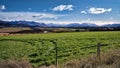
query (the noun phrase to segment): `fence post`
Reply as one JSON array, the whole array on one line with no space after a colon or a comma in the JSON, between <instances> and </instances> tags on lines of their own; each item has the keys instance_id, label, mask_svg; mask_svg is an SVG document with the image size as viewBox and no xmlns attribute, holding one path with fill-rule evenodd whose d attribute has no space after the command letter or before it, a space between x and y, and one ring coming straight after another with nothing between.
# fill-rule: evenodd
<instances>
[{"instance_id":1,"label":"fence post","mask_svg":"<svg viewBox=\"0 0 120 68\"><path fill-rule=\"evenodd\" d=\"M55 56L55 60L56 64L55 63L56 67L57 68L57 64L58 66L57 61L58 63L57 58L57 44L55 40L52 40L52 42L55 46L55 54L56 52Z\"/></svg>"},{"instance_id":2,"label":"fence post","mask_svg":"<svg viewBox=\"0 0 120 68\"><path fill-rule=\"evenodd\" d=\"M100 51L101 43L98 43L97 46L97 56L100 60Z\"/></svg>"}]
</instances>

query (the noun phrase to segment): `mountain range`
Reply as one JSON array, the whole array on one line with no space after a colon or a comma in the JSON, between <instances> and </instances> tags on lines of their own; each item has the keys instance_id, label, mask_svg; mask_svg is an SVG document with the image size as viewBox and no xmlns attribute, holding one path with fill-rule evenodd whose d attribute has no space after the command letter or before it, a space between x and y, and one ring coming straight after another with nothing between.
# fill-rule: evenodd
<instances>
[{"instance_id":1,"label":"mountain range","mask_svg":"<svg viewBox=\"0 0 120 68\"><path fill-rule=\"evenodd\" d=\"M108 24L100 26L96 25L97 24L87 23L83 23L81 24L77 23L65 24L67 25L58 24L48 23L50 24L40 23L32 21L4 21L0 20L0 27L120 27L120 24Z\"/></svg>"}]
</instances>

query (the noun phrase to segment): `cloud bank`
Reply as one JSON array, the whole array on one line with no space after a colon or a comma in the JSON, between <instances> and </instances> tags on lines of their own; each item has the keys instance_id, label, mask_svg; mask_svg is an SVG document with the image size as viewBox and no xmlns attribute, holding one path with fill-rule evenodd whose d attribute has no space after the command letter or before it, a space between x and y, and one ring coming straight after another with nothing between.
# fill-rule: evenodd
<instances>
[{"instance_id":1,"label":"cloud bank","mask_svg":"<svg viewBox=\"0 0 120 68\"><path fill-rule=\"evenodd\" d=\"M0 20L10 21L14 21L18 20L16 21L20 20L24 20L31 21L29 20L34 21L35 21L43 19L55 19L63 15L58 15L45 13L29 12L0 12Z\"/></svg>"}]
</instances>

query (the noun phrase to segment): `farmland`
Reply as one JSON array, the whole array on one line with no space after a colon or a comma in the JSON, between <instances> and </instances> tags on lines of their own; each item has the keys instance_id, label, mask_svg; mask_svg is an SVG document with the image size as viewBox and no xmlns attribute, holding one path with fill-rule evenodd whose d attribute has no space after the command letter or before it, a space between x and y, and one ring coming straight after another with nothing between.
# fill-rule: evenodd
<instances>
[{"instance_id":1,"label":"farmland","mask_svg":"<svg viewBox=\"0 0 120 68\"><path fill-rule=\"evenodd\" d=\"M56 63L55 60L55 48L56 50L54 43L53 45L53 41L55 41L57 45L57 53L58 64L62 64L70 60L78 59L82 59L83 57L87 57L92 54L95 54L97 50L96 51L96 46L99 42L103 44L101 47L101 51L104 52L108 51L112 49L119 49L120 47L120 31L107 31L105 32L80 32L62 33L57 33L39 34L23 34L19 36L0 36L0 61L6 60L9 59L15 59L19 60L24 59L29 60L30 63L35 67L44 65L48 66Z\"/></svg>"}]
</instances>

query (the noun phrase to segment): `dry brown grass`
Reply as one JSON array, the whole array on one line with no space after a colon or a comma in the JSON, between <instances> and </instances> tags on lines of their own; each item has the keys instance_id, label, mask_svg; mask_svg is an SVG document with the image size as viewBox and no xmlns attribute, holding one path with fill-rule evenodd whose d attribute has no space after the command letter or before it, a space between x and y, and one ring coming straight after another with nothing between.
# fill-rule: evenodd
<instances>
[{"instance_id":1,"label":"dry brown grass","mask_svg":"<svg viewBox=\"0 0 120 68\"><path fill-rule=\"evenodd\" d=\"M87 58L85 58L79 61L80 60L77 60L71 61L65 64L62 68L120 68L120 50L113 50L107 53L103 53L101 54L101 58L100 59L95 56L97 55L92 55L91 57Z\"/></svg>"},{"instance_id":2,"label":"dry brown grass","mask_svg":"<svg viewBox=\"0 0 120 68\"><path fill-rule=\"evenodd\" d=\"M25 60L20 61L12 60L6 60L8 61L4 61L0 62L0 68L32 68L31 64L27 61Z\"/></svg>"}]
</instances>

